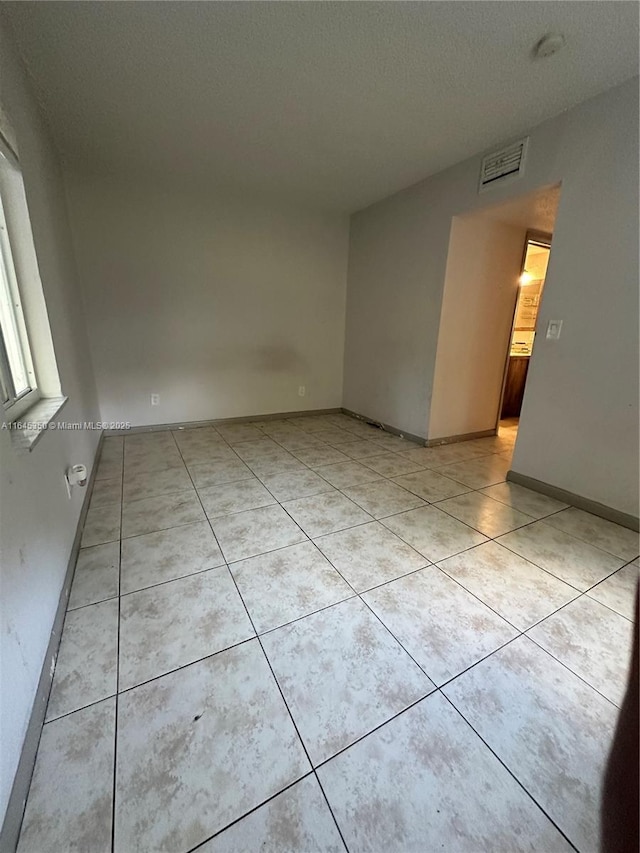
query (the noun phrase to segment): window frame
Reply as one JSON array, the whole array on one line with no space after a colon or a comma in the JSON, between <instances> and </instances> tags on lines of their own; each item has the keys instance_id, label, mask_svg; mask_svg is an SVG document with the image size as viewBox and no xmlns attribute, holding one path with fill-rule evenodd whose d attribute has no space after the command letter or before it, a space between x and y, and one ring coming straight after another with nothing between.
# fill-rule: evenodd
<instances>
[{"instance_id":1,"label":"window frame","mask_svg":"<svg viewBox=\"0 0 640 853\"><path fill-rule=\"evenodd\" d=\"M7 173L11 171L17 172L22 176L18 158L4 135L0 133L0 257L6 279L8 308L14 328L10 332L0 325L0 383L4 420L9 423L16 421L41 398L32 353L32 348L23 309L20 282L20 272L15 263L15 255L11 245L10 206L10 195L6 178ZM14 375L9 358L6 341L9 334L16 339L17 344L28 383L28 387L17 394Z\"/></svg>"}]
</instances>

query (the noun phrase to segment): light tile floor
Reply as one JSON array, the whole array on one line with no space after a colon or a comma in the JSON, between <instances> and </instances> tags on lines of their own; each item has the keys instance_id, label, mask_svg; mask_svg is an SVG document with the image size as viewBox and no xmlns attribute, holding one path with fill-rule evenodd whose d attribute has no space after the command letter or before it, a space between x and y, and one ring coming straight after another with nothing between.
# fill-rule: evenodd
<instances>
[{"instance_id":1,"label":"light tile floor","mask_svg":"<svg viewBox=\"0 0 640 853\"><path fill-rule=\"evenodd\" d=\"M637 534L505 481L517 428L508 424L496 437L425 449L340 414L139 434L105 439L84 533L19 846L20 853L168 851L172 853L309 853L319 851L491 853L597 851L601 776L626 678L638 568Z\"/></svg>"}]
</instances>

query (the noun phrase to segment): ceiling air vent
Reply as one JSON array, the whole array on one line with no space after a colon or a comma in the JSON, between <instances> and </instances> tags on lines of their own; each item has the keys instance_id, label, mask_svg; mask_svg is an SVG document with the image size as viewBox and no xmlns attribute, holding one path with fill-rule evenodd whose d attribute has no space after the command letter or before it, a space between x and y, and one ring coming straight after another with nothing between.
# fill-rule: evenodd
<instances>
[{"instance_id":1,"label":"ceiling air vent","mask_svg":"<svg viewBox=\"0 0 640 853\"><path fill-rule=\"evenodd\" d=\"M485 156L482 160L479 185L479 193L504 182L523 176L528 141L527 137Z\"/></svg>"}]
</instances>

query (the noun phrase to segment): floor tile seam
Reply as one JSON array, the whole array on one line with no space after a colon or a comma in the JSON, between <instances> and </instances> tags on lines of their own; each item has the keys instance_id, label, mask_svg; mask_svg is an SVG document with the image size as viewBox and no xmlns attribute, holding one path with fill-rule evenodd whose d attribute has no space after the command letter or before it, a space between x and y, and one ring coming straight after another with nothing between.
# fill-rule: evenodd
<instances>
[{"instance_id":1,"label":"floor tile seam","mask_svg":"<svg viewBox=\"0 0 640 853\"><path fill-rule=\"evenodd\" d=\"M417 568L404 571L395 577L383 581L365 589L357 590L355 594L362 596L375 591L396 581L401 580L429 569L436 567L434 563L427 562L426 564ZM331 563L332 567L335 568L334 564ZM352 584L352 588L355 589Z\"/></svg>"},{"instance_id":2,"label":"floor tile seam","mask_svg":"<svg viewBox=\"0 0 640 853\"><path fill-rule=\"evenodd\" d=\"M499 456L505 451L494 451L492 450L464 459L459 460L455 462L451 462L433 465L425 465L425 468L439 473L441 468L445 468L449 466L457 465L461 465L493 456ZM396 453L403 454L409 451L395 451ZM456 478L446 475L450 479L454 479ZM422 449L433 449L431 448L419 448Z\"/></svg>"},{"instance_id":3,"label":"floor tile seam","mask_svg":"<svg viewBox=\"0 0 640 853\"><path fill-rule=\"evenodd\" d=\"M580 853L579 849L570 839L557 823L542 806L521 780L517 777L515 773L500 756L482 736L452 700L441 690L441 693L452 708L471 729L483 744L502 766L530 800L554 827L576 853Z\"/></svg>"},{"instance_id":4,"label":"floor tile seam","mask_svg":"<svg viewBox=\"0 0 640 853\"><path fill-rule=\"evenodd\" d=\"M314 616L346 602L351 601L359 595L352 591L351 593L330 603L295 617L275 626L268 628L257 633L256 637L264 637L281 629L289 627L303 621L309 617ZM248 608L248 605L244 605Z\"/></svg>"},{"instance_id":5,"label":"floor tile seam","mask_svg":"<svg viewBox=\"0 0 640 853\"><path fill-rule=\"evenodd\" d=\"M583 593L582 595L588 598L592 601L604 607L611 612L623 618L633 626L635 621L634 618L621 613L609 604L603 602L596 598L591 594L596 587L613 577L613 575L610 575ZM618 570L612 574L616 574Z\"/></svg>"},{"instance_id":6,"label":"floor tile seam","mask_svg":"<svg viewBox=\"0 0 640 853\"><path fill-rule=\"evenodd\" d=\"M587 539L572 533L569 533L561 528L550 525L556 530L570 537L575 540L586 544L607 555L620 559L626 559L626 558L598 546L594 544ZM554 516L559 515L569 509L580 509L569 503L568 505L547 513L542 516L535 518L535 521L540 521L545 522ZM498 498L492 498L492 499L504 504L504 505L524 514L528 514L524 510L520 510L512 504L510 504ZM490 488L494 485L499 485L503 482L510 482L505 480L504 480L499 483L491 484L487 486L483 486L472 490L482 493L484 489ZM632 563L639 556L635 556L629 560L625 565ZM493 496L485 495L487 497L491 497ZM533 494L541 494L537 492ZM543 494L542 497L546 497Z\"/></svg>"},{"instance_id":7,"label":"floor tile seam","mask_svg":"<svg viewBox=\"0 0 640 853\"><path fill-rule=\"evenodd\" d=\"M367 609L382 626L393 639L405 652L413 662L423 673L432 684L436 687L435 683L426 672L424 669L384 622L363 597L363 594L359 593L347 579L336 565L325 555L326 559L330 562L334 569L342 578L344 582L348 584L354 592L355 595Z\"/></svg>"},{"instance_id":8,"label":"floor tile seam","mask_svg":"<svg viewBox=\"0 0 640 853\"><path fill-rule=\"evenodd\" d=\"M344 835L329 799L324 786L317 773L317 772L314 766L313 772L325 802L333 819L336 828L343 844L345 853L349 853L349 849Z\"/></svg>"},{"instance_id":9,"label":"floor tile seam","mask_svg":"<svg viewBox=\"0 0 640 853\"><path fill-rule=\"evenodd\" d=\"M550 572L543 567L538 565L532 561L531 561L526 558L522 558L521 555L516 554L516 555L521 557L521 559L527 559L527 562L531 562L531 564L536 566L538 568L546 572L555 578L562 581L562 582L567 583L566 581L563 581L551 572ZM380 519L372 518L373 521L377 521L381 522L386 519L391 518L395 515L399 515L408 510L403 510L398 513L394 513L388 516L381 517ZM288 515L289 514L285 507L283 505L284 502L278 500L268 488L265 483L264 485L267 490L274 498L274 499L278 505L283 506L283 510L284 508ZM333 486L333 484L328 484L330 485L343 495L343 496L357 505L358 505L356 501L355 501L347 495L342 491L343 490ZM543 519L534 519L530 522L529 522L525 525L523 525L519 528L514 528L517 529L523 529L521 528L527 526ZM498 536L506 535L504 534L500 534L494 537L487 537L489 541L494 541L500 537ZM367 523L371 523L369 522L364 522L358 525L353 525L352 527L342 528L342 530L353 529L353 527L361 526L361 524ZM427 502L427 505L436 506L442 501L438 501L431 503ZM312 537L310 537L303 529L303 534L310 540L312 541ZM430 565L433 562L429 560L429 558L422 554L421 554L425 559L429 561ZM392 478L385 477L381 478L384 479L390 482L394 482L390 479ZM611 575L616 573L619 569L615 569L609 576L606 577L610 577ZM459 552L455 552L457 553L449 556L455 556L460 553L461 553L465 552L463 551ZM414 550L412 546L408 544L410 543L405 542L405 545L406 544ZM472 525L466 525L471 528L469 529L473 529L475 530L476 529L470 526ZM472 491L475 491L481 492L481 490L483 489L479 489L475 490ZM210 523L211 520L207 515L207 519ZM486 536L486 534L484 534L480 531L476 531L478 532ZM363 508L359 507L365 512L367 511ZM582 590L579 590L581 594L584 594ZM633 562L633 560L631 560L627 565ZM175 525L176 527L179 526L185 526L183 525ZM402 540L402 537L397 537L400 538L403 542L406 540ZM443 508L438 506L439 510ZM228 517L226 516L220 516L220 518L224 517ZM296 525L295 519L292 519ZM128 538L136 538L134 537L125 537ZM241 510L240 512L244 511L248 511L246 510ZM233 513L231 514L227 514L230 515L235 514L237 513ZM569 586L573 586L572 584L568 584ZM263 552L266 553L271 553L271 551L269 552ZM219 568L217 567L209 567L212 568ZM597 584L592 585L597 587ZM505 506L510 506L507 504L505 504ZM465 522L460 522L465 524L467 523ZM605 581L606 578L601 579ZM447 500L446 498L444 499L440 499L443 500ZM164 528L167 529L173 529L171 528ZM279 549L272 549L275 550L281 550ZM463 549L466 550L472 550L470 549ZM598 583L602 582L603 581L598 581ZM419 498L423 500L425 499L423 498ZM446 509L442 511L446 512ZM559 512L563 510L561 510L556 511ZM456 520L460 521L460 519L456 519ZM572 588L576 589L578 588L574 587ZM134 590L130 591L134 593ZM584 592L586 592L589 590L585 590ZM454 518L455 519L455 516L451 516ZM340 531L334 531L337 532L342 532ZM91 547L96 547L94 546L88 546ZM343 487L346 488L350 488L348 487ZM141 535L145 535L143 534L138 534ZM471 546L474 547L478 547L476 546ZM232 561L235 562L239 562L237 561ZM84 605L87 606L91 606L89 605ZM74 608L77 609L81 609L79 608ZM485 488L487 487L483 487L481 488ZM194 522L190 522L188 523L192 523ZM393 535L397 535L399 534L395 534ZM320 537L316 537L314 538L318 538ZM499 543L497 544L501 544L503 543ZM506 547L508 546L504 546L502 547ZM511 553L515 553L517 552L513 552ZM606 553L608 552L604 552L602 553ZM191 573L189 574L193 574L195 573ZM485 606L489 606L487 605L485 604ZM619 614L617 615L621 615L623 614ZM592 589L593 587L589 588ZM205 514L206 516L206 511ZM556 513L551 513L554 514ZM507 549L510 550L512 549ZM416 552L419 553L421 552ZM380 584L383 585L385 584ZM154 586L156 585L151 585ZM128 594L130 593L125 593ZM571 599L574 600L576 599ZM607 605L602 605L605 606ZM615 612L617 611L612 611ZM500 617L503 618L505 617ZM625 618L627 617L622 617Z\"/></svg>"},{"instance_id":10,"label":"floor tile seam","mask_svg":"<svg viewBox=\"0 0 640 853\"><path fill-rule=\"evenodd\" d=\"M470 589L458 578L451 574L444 566L439 564L445 560L432 563L449 578L457 583L463 589L487 607L504 621L517 631L523 633L529 630L533 627L556 613L564 607L573 602L583 594L576 590L576 595L567 602L554 609L549 613L525 629L521 629L513 622L491 605L486 602L476 593ZM482 546L473 546L477 548Z\"/></svg>"},{"instance_id":11,"label":"floor tile seam","mask_svg":"<svg viewBox=\"0 0 640 853\"><path fill-rule=\"evenodd\" d=\"M380 589L406 577L434 568L443 573L445 577L451 580L481 605L489 610L503 622L515 631L516 635L504 644L511 642L524 632L491 606L465 587L460 581L450 575L435 562L411 571L370 588L359 592L354 588L329 557L327 558L333 567L353 589L355 593L374 614L394 638L434 684L433 680L430 676L384 622L382 618L376 613L363 596L375 590Z\"/></svg>"},{"instance_id":12,"label":"floor tile seam","mask_svg":"<svg viewBox=\"0 0 640 853\"><path fill-rule=\"evenodd\" d=\"M586 591L580 591L573 587L577 594L568 601L555 608L549 613L537 620L525 629L521 629L511 622L503 615L481 599L481 598L466 587L462 582L455 577L449 574L445 568L436 563L431 564L439 569L448 577L457 583L467 592L487 607L521 634L528 636L528 632L576 602L582 597L586 597L604 607L611 612L625 619L633 625L633 621L619 613L612 608L600 602L588 595L589 592L603 582L601 580ZM615 570L610 577L620 570Z\"/></svg>"},{"instance_id":13,"label":"floor tile seam","mask_svg":"<svg viewBox=\"0 0 640 853\"><path fill-rule=\"evenodd\" d=\"M397 712L391 717L359 737L356 741L347 745L334 754L323 760L316 765L311 762L310 756L308 756L311 768L315 769L325 764L333 758L348 749L356 743L369 735L412 707L450 684L468 671L489 658L521 636L526 636L525 632L518 632L517 636L511 638L497 648L486 654L479 660L474 662L464 669L440 685L436 684L424 669L413 657L406 649L401 642L385 624L375 612L368 606L366 602L363 602L385 629L402 648L429 680L434 688L427 693ZM174 668L158 674L150 678L119 690L118 693L111 693L93 701L53 718L45 723L46 726L66 718L107 701L113 699L117 700L118 696L123 696L131 692L161 679L168 675L172 675L194 665L210 659L243 645L260 639L267 634L271 633L286 625L282 625L271 629L260 634L256 632L253 637L251 636L211 653ZM254 631L256 630L253 621L239 589L236 587ZM259 643L279 688L280 686L263 645ZM343 599L343 601L350 601L356 598L361 598L360 594L355 593L347 599ZM336 606L344 602L336 602L321 609L326 610ZM296 622L301 621L311 614L307 614L292 621ZM282 696L287 708L291 714L288 704ZM302 739L296 725L296 731L302 742ZM568 670L572 675L576 675L572 670ZM116 716L115 726L117 729L117 718ZM541 649L549 654L545 649ZM611 700L606 700L613 704Z\"/></svg>"},{"instance_id":14,"label":"floor tile seam","mask_svg":"<svg viewBox=\"0 0 640 853\"><path fill-rule=\"evenodd\" d=\"M481 664L484 663L513 643L527 634L516 628L516 634L512 637L502 643L494 649L487 653L477 660L474 661L459 672L447 679L438 685L438 690L442 691L447 687L462 677Z\"/></svg>"},{"instance_id":15,"label":"floor tile seam","mask_svg":"<svg viewBox=\"0 0 640 853\"><path fill-rule=\"evenodd\" d=\"M79 611L98 604L103 604L110 601L114 601L120 597L120 593L116 593L116 594L80 605L73 607L67 607L67 613L75 613ZM104 543L107 544L115 544L113 543Z\"/></svg>"},{"instance_id":16,"label":"floor tile seam","mask_svg":"<svg viewBox=\"0 0 640 853\"><path fill-rule=\"evenodd\" d=\"M219 515L209 515L204 507L204 504L202 504L205 514L210 521L216 521L225 518L233 517L246 512L251 512L255 510L271 507L278 503L278 502L274 495L265 486L263 487L269 491L269 495L273 498L272 502L253 507L235 510ZM245 480L237 482L249 482Z\"/></svg>"},{"instance_id":17,"label":"floor tile seam","mask_svg":"<svg viewBox=\"0 0 640 853\"><path fill-rule=\"evenodd\" d=\"M611 705L619 712L621 705L605 695L602 691L589 682L579 673L573 669L555 653L546 648L532 636L529 633L535 625L530 628L523 634L542 651L546 653L570 673ZM629 649L629 662L631 656Z\"/></svg>"},{"instance_id":18,"label":"floor tile seam","mask_svg":"<svg viewBox=\"0 0 640 853\"><path fill-rule=\"evenodd\" d=\"M490 604L485 601L478 595L474 592L466 587L461 581L447 572L438 562L433 562L432 566L442 572L445 577L453 581L465 592L482 605L489 610L502 621L506 623L511 628L519 634L523 632L517 626Z\"/></svg>"},{"instance_id":19,"label":"floor tile seam","mask_svg":"<svg viewBox=\"0 0 640 853\"><path fill-rule=\"evenodd\" d=\"M201 850L203 846L219 836L227 830L243 821L243 820L256 812L264 806L270 803L282 794L290 790L298 784L308 778L314 776L314 772L312 768L309 771L259 803L213 833L195 846L190 848L186 853L197 853Z\"/></svg>"},{"instance_id":20,"label":"floor tile seam","mask_svg":"<svg viewBox=\"0 0 640 853\"><path fill-rule=\"evenodd\" d=\"M76 708L74 708L47 720L43 723L43 728L79 713L109 700L115 700L116 696L116 692L111 692L106 695L102 696L98 699L94 699Z\"/></svg>"},{"instance_id":21,"label":"floor tile seam","mask_svg":"<svg viewBox=\"0 0 640 853\"><path fill-rule=\"evenodd\" d=\"M627 565L631 563L632 562L634 561L632 560L631 559ZM585 594L586 594L586 591L580 593L582 594L580 595ZM476 489L478 490L473 490L476 491L481 491L481 489ZM281 505L282 505L280 501L276 501ZM617 571L619 570L617 569L613 572L611 573L614 574L616 570ZM482 486L484 487L480 487L483 488L488 488L486 486ZM346 495L344 496L348 498L348 496ZM574 601L577 599L572 599ZM383 478L386 479L390 479L388 478ZM559 513L561 510L558 510ZM535 519L538 520L542 520L540 519ZM338 491L342 491L340 490L338 489ZM574 537L572 538L576 538L578 537ZM545 620L541 620L539 621L543 621ZM334 484L329 484L332 485ZM535 522L530 522L533 523ZM543 567L538 567L541 568ZM547 618L549 617L544 617ZM531 629L526 629L529 630ZM594 689L596 688L591 688ZM605 553L607 553L606 551ZM615 612L614 610L613 612ZM551 613L550 615L552 615ZM569 671L571 671L570 669ZM590 684L589 686L591 686ZM596 692L598 692L597 690ZM304 463L303 462L303 464L304 464ZM308 467L308 466L307 465L307 467ZM324 478L323 477L323 479L324 479ZM266 486L265 485L265 487L266 487ZM350 499L350 498L349 497L349 499ZM276 500L277 500L277 499L276 498ZM295 520L294 519L294 521L295 521ZM303 532L304 532L304 531L303 530ZM570 534L569 533L569 535L570 535ZM634 557L634 559L635 559L635 558ZM535 563L534 564L535 566ZM334 568L335 568L335 567L334 566ZM439 568L439 567L438 566L438 568ZM597 584L596 583L596 585L597 585ZM594 586L595 586L595 585L594 584ZM485 604L485 606L486 606L486 605ZM605 606L606 606L606 605L605 604ZM561 608L560 607L560 609L561 609ZM556 610L556 612L557 612L557 611ZM620 615L620 614L619 613L619 615ZM623 616L623 618L624 618L624 617ZM385 625L385 627L386 627L386 626ZM533 627L533 626L532 625L532 627ZM575 674L575 673L574 672L574 674ZM585 683L586 683L586 682L585 681ZM605 696L605 698L606 698L606 697Z\"/></svg>"},{"instance_id":22,"label":"floor tile seam","mask_svg":"<svg viewBox=\"0 0 640 853\"><path fill-rule=\"evenodd\" d=\"M130 482L140 476L145 475L164 473L172 471L182 471L183 468L186 468L186 464L182 461L180 466L167 466L148 468L144 468L138 471L129 471L123 470L123 474L122 478L123 482L128 481Z\"/></svg>"},{"instance_id":23,"label":"floor tile seam","mask_svg":"<svg viewBox=\"0 0 640 853\"><path fill-rule=\"evenodd\" d=\"M205 517L176 524L172 524L166 527L156 528L152 530L147 530L143 532L139 532L125 537L120 537L121 541L126 541L143 536L166 531L199 523L203 523L208 520L208 517L202 508ZM110 544L111 541L119 541L117 540L110 540L110 541L98 544ZM201 508L203 504L199 501Z\"/></svg>"},{"instance_id":24,"label":"floor tile seam","mask_svg":"<svg viewBox=\"0 0 640 853\"><path fill-rule=\"evenodd\" d=\"M116 686L114 712L113 766L113 784L111 804L111 850L115 851L115 832L117 797L117 769L119 704L118 700L120 684L120 647L121 613L122 551L122 531L124 508L124 476L121 483L120 539L118 553L118 603L116 649ZM125 442L123 441L122 455L124 465Z\"/></svg>"},{"instance_id":25,"label":"floor tile seam","mask_svg":"<svg viewBox=\"0 0 640 853\"><path fill-rule=\"evenodd\" d=\"M117 694L113 694L90 703L69 713L75 713L75 712L112 696L124 696L140 688L158 681L167 676L173 675L187 668L201 663L251 642L257 639L257 635L251 635L214 651L205 654L181 664L144 679L126 687L122 687Z\"/></svg>"},{"instance_id":26,"label":"floor tile seam","mask_svg":"<svg viewBox=\"0 0 640 853\"><path fill-rule=\"evenodd\" d=\"M407 475L394 475L393 477L385 478L406 490L430 504L437 502L435 501L429 500L415 491L413 491L409 485L397 482L404 477L414 475L411 474ZM448 497L459 497L479 490L466 484L459 483L458 481L453 481L465 489L458 494ZM446 497L438 497L436 501L446 500ZM424 469L432 473L436 473L429 469ZM421 472L413 472L416 473L423 473Z\"/></svg>"},{"instance_id":27,"label":"floor tile seam","mask_svg":"<svg viewBox=\"0 0 640 853\"><path fill-rule=\"evenodd\" d=\"M322 472L322 469L328 467L332 467L332 465L321 466L315 470L315 473L332 486L340 491L344 488L354 487L358 485L368 485L388 479L386 476L376 473L375 477L366 481L357 483L343 484L342 486L338 486L330 482ZM335 463L339 465L350 463Z\"/></svg>"},{"instance_id":28,"label":"floor tile seam","mask_svg":"<svg viewBox=\"0 0 640 853\"><path fill-rule=\"evenodd\" d=\"M460 460L459 462L447 463L430 469L455 481L460 482L456 477L445 472L445 469L457 466L469 465L475 462L488 459L492 457L500 457L504 462L508 461L501 455L502 452L493 451L481 456L476 456L466 460Z\"/></svg>"},{"instance_id":29,"label":"floor tile seam","mask_svg":"<svg viewBox=\"0 0 640 853\"><path fill-rule=\"evenodd\" d=\"M621 560L627 560L622 556L597 545L585 538L574 533L570 533L561 528L550 525L556 531L563 534L576 541L585 544L606 555ZM548 519L561 514L569 509L580 509L573 505L569 505L560 510L557 510L538 520L546 522ZM638 557L633 557L628 562L632 562Z\"/></svg>"},{"instance_id":30,"label":"floor tile seam","mask_svg":"<svg viewBox=\"0 0 640 853\"><path fill-rule=\"evenodd\" d=\"M371 519L373 522L377 522L381 524L390 532L394 534L398 538L406 545L425 559L428 560L429 564L433 564L437 561L432 560L404 539L400 534L388 527L383 522L391 518L416 510L424 509L430 506L436 506L436 502L430 502L407 489L409 493L414 495L424 501L426 505L407 510L400 510L399 512L378 518L372 516ZM335 487L343 496L358 506L362 511L367 512L364 508L360 506L357 502L343 491L344 488L352 488L352 486L344 486L342 489ZM478 543L478 545L471 546L453 554L447 556L456 556L459 554L478 546L480 544L487 544L485 543ZM382 478L395 485L401 485L394 482L394 480L390 478ZM353 525L353 527L362 526L366 523L372 523L370 522L363 522L358 525ZM368 483L358 485L369 485ZM344 528L348 530L353 528ZM466 524L464 521L460 523ZM338 533L342 531L334 531ZM404 488L404 485L399 487ZM470 524L465 526L470 527ZM479 533L481 531L474 531ZM475 528L469 528L473 530ZM490 540L490 537L486 538ZM441 558L446 559L448 558Z\"/></svg>"},{"instance_id":31,"label":"floor tile seam","mask_svg":"<svg viewBox=\"0 0 640 853\"><path fill-rule=\"evenodd\" d=\"M204 521L208 524L217 547L224 560L224 563L230 576L232 576L229 567L227 557L221 546L220 542L213 527L212 521L209 517L206 511L201 498L195 486L192 474L187 468L188 475L196 492L197 498L200 504L200 506L205 517ZM180 454L182 459L182 451L178 448Z\"/></svg>"},{"instance_id":32,"label":"floor tile seam","mask_svg":"<svg viewBox=\"0 0 640 853\"><path fill-rule=\"evenodd\" d=\"M424 675L432 685L433 689L428 691L422 699L434 692L437 688L437 684L428 674L425 669L388 626L363 597L361 594L357 596L363 604L390 636L393 640L405 653Z\"/></svg>"},{"instance_id":33,"label":"floor tile seam","mask_svg":"<svg viewBox=\"0 0 640 853\"><path fill-rule=\"evenodd\" d=\"M301 736L292 714L281 687L278 681L272 666L265 649L261 641L261 636L256 633L257 639L259 640L261 648L271 670L273 677L277 684L290 716L296 731L305 751L308 760L315 773L315 766L312 761L307 749ZM334 565L335 571L339 574L347 585L353 590L354 594L353 596L345 600L351 600L356 597L359 598L369 611L373 613L374 617L378 619L381 623L383 627L404 650L404 647L398 641L394 636L390 630L379 620L376 614L368 607L367 603L363 601L361 597L355 590L349 582L344 577ZM255 630L255 626L252 619L247 606L243 598L242 600L250 620ZM328 607L322 609L328 609L335 606L342 602L337 602L332 605L328 605ZM414 662L418 666L420 670L424 672L417 662L409 655ZM424 673L428 680L433 684L430 678ZM238 594L242 597L239 587L238 590ZM423 695L418 701L427 697L424 696ZM425 695L427 696L434 691L431 691ZM410 654L406 650L405 648L405 653ZM305 617L300 617L300 619L307 618ZM434 684L434 690L437 688ZM236 582L234 577L234 583ZM294 621L300 621L299 619Z\"/></svg>"},{"instance_id":34,"label":"floor tile seam","mask_svg":"<svg viewBox=\"0 0 640 853\"><path fill-rule=\"evenodd\" d=\"M413 545L403 538L401 534L395 531L383 524L382 526L384 527L406 545L426 559L431 564L435 564L438 560L433 560ZM451 557L464 553L487 543L483 542L469 546L442 558L437 558L440 560L448 559ZM383 520L387 520L396 516L389 516L382 520L373 519L372 520L382 524ZM370 522L364 522L359 525L355 525L352 527L363 526L367 523L372 523ZM398 513L395 515L400 515L403 513ZM352 528L344 528L347 529L354 529Z\"/></svg>"},{"instance_id":35,"label":"floor tile seam","mask_svg":"<svg viewBox=\"0 0 640 853\"><path fill-rule=\"evenodd\" d=\"M260 637L257 632L252 616L234 577L233 581L248 618L253 629L264 659L268 666L272 677L287 711L288 716L293 726L310 768L313 770L313 764L303 739L301 735L283 691Z\"/></svg>"},{"instance_id":36,"label":"floor tile seam","mask_svg":"<svg viewBox=\"0 0 640 853\"><path fill-rule=\"evenodd\" d=\"M369 737L387 726L403 715L407 713L420 704L428 700L441 691L434 685L433 689L413 701L381 722L376 725L364 734L358 736L334 753L318 762L314 767L315 772L319 770L349 750Z\"/></svg>"},{"instance_id":37,"label":"floor tile seam","mask_svg":"<svg viewBox=\"0 0 640 853\"><path fill-rule=\"evenodd\" d=\"M192 491L192 487L173 488L173 486L170 491L164 491L150 494L146 494L142 497L138 497L133 499L125 499L123 494L123 506L127 507L139 501L168 496ZM162 471L157 473L163 473Z\"/></svg>"},{"instance_id":38,"label":"floor tile seam","mask_svg":"<svg viewBox=\"0 0 640 853\"><path fill-rule=\"evenodd\" d=\"M208 566L202 569L197 569L177 576L154 582L144 586L129 590L120 593L120 598L126 598L141 592L145 592L149 590L153 590L171 583L177 582L228 567L227 561L223 558L222 562L214 566ZM85 608L93 605L84 605Z\"/></svg>"},{"instance_id":39,"label":"floor tile seam","mask_svg":"<svg viewBox=\"0 0 640 853\"><path fill-rule=\"evenodd\" d=\"M193 485L190 487L184 488L184 487L169 491L156 494L149 494L143 497L132 499L134 500L122 501L123 515L124 513L124 509L128 509L134 504L158 498L170 497L179 494L189 494L193 491L197 491ZM192 484L194 482L190 479Z\"/></svg>"},{"instance_id":40,"label":"floor tile seam","mask_svg":"<svg viewBox=\"0 0 640 853\"><path fill-rule=\"evenodd\" d=\"M543 521L552 516L558 514L568 507L554 511L545 516L538 518L530 517L531 521L503 533L497 534L494 536L490 536L477 528L475 528L467 522L461 520L454 516L441 506L439 504L456 497L461 497L467 494L476 493L481 494L485 497L491 497L483 494L483 490L491 486L484 486L477 488L471 489L467 492L457 495L451 497L453 498L440 498L436 501L428 501L426 498L422 497L416 493L410 491L406 486L396 483L394 479L390 478L386 478L388 481L407 489L412 494L414 494L426 502L427 506L434 506L461 523L484 536L490 541L495 541L515 554L535 566L550 574L554 574L548 570L529 559L524 557L513 550L503 543L496 540L516 530L520 530L526 527L528 527L538 522ZM400 512L391 514L391 515L381 517L375 520L381 521L413 510L401 510ZM500 503L518 512L522 512L522 514L527 515L527 514L512 505L498 501ZM623 565L617 569L613 570L611 574L615 574L619 569L624 567ZM601 550L603 549L597 549L606 555L613 556L607 552ZM459 553L463 553L462 551L448 556L455 556ZM631 564L635 558L634 558L625 565ZM578 537L571 537L579 541L585 541L576 538ZM564 580L563 582L571 586L573 586ZM415 509L421 509L425 507L418 507ZM482 545L487 543L478 543ZM618 560L623 558L617 557ZM471 546L475 548L479 546ZM471 549L463 549L467 551ZM562 580L560 577L556 579ZM500 485L499 484L492 484L494 485ZM506 482L505 480L500 482ZM589 542L584 544L590 544ZM599 584L602 581L598 581ZM558 576L552 575L556 577Z\"/></svg>"},{"instance_id":41,"label":"floor tile seam","mask_svg":"<svg viewBox=\"0 0 640 853\"><path fill-rule=\"evenodd\" d=\"M326 534L318 534L317 536L313 536L307 533L301 525L291 514L285 504L291 503L297 500L306 500L311 498L320 497L324 495L332 495L333 492L328 491L301 498L296 498L288 499L285 501L279 501L274 495L274 498L281 507L300 529L309 541L313 542L314 539L324 535L330 535L330 533L339 532L343 530L355 528L371 522L375 519L370 517L367 521L357 523L335 531L330 531ZM350 500L341 490L334 486L332 486L333 489L347 499ZM357 508L365 512L361 507Z\"/></svg>"},{"instance_id":42,"label":"floor tile seam","mask_svg":"<svg viewBox=\"0 0 640 853\"><path fill-rule=\"evenodd\" d=\"M574 582L568 581L562 578L549 568L546 568L538 563L533 559L529 557L525 557L516 551L505 542L499 541L500 537L496 537L493 541L513 554L528 563L543 571L548 575L570 587L581 595L588 591L620 570L621 566L615 569L611 570L610 574L606 575L600 580L591 586L584 590L576 586ZM529 523L523 527L531 526ZM500 534L503 536L509 534ZM516 528L520 530L524 528Z\"/></svg>"},{"instance_id":43,"label":"floor tile seam","mask_svg":"<svg viewBox=\"0 0 640 853\"><path fill-rule=\"evenodd\" d=\"M286 697L262 642L260 635L258 635L252 618L247 605L236 582L236 580L231 572L237 592L240 597L254 631L263 655L287 711L289 718L300 743L309 766L316 779L317 783L320 785L320 781L315 770L314 764L311 759L308 749L302 736ZM324 792L324 789L320 786L327 805L346 850L348 849L341 830L335 817L334 813Z\"/></svg>"},{"instance_id":44,"label":"floor tile seam","mask_svg":"<svg viewBox=\"0 0 640 853\"><path fill-rule=\"evenodd\" d=\"M461 496L454 496L451 498L446 498L432 504L451 517L459 521L479 533L485 536L492 541L501 536L530 525L539 520L532 517L512 507L508 507L513 510L527 516L529 520L525 522L500 533L494 535L490 535L469 523L468 521L464 521L444 507L440 505ZM489 496L485 496L488 500L492 500ZM480 490L474 490L477 494ZM500 505L507 507L506 504Z\"/></svg>"}]
</instances>

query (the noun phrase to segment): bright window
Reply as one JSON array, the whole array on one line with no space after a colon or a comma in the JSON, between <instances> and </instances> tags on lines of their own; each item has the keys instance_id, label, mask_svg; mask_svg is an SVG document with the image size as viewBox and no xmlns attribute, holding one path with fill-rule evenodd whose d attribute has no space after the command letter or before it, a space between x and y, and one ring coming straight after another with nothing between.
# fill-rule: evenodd
<instances>
[{"instance_id":1,"label":"bright window","mask_svg":"<svg viewBox=\"0 0 640 853\"><path fill-rule=\"evenodd\" d=\"M0 132L0 395L3 408L3 420L8 423L16 421L41 398L57 398L60 394L60 385L31 227L23 180L18 157L13 146L8 142L4 132Z\"/></svg>"},{"instance_id":2,"label":"bright window","mask_svg":"<svg viewBox=\"0 0 640 853\"><path fill-rule=\"evenodd\" d=\"M38 395L37 386L21 301L20 292L12 251L5 208L8 185L5 172L14 167L6 157L2 156L0 163L0 359L0 379L2 386L3 405L8 416L12 418L34 402Z\"/></svg>"}]
</instances>

